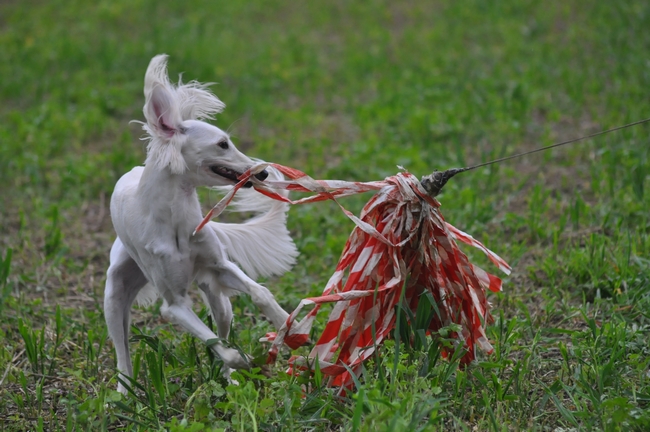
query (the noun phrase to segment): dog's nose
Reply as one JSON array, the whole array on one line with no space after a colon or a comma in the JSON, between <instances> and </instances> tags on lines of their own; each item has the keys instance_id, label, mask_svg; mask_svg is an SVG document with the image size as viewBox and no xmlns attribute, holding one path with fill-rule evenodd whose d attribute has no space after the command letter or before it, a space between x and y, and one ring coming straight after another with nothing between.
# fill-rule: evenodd
<instances>
[{"instance_id":1,"label":"dog's nose","mask_svg":"<svg viewBox=\"0 0 650 432\"><path fill-rule=\"evenodd\" d=\"M263 171L255 175L255 179L256 178L261 181L264 181L268 176L269 175L267 170L263 170Z\"/></svg>"}]
</instances>

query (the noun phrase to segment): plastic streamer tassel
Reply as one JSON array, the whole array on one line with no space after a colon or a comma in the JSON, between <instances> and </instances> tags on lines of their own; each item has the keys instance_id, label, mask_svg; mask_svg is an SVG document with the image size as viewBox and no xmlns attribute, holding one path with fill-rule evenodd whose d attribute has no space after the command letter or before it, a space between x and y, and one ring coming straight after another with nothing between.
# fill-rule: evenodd
<instances>
[{"instance_id":1,"label":"plastic streamer tassel","mask_svg":"<svg viewBox=\"0 0 650 432\"><path fill-rule=\"evenodd\" d=\"M428 328L431 333L448 326L459 330L449 335L456 340L454 348L442 347L442 355L447 358L455 348L466 350L460 362L466 364L475 359L475 345L488 354L494 350L485 333L485 326L492 321L486 290L497 292L502 289L501 279L472 264L458 246L457 241L480 249L504 273L509 274L511 269L507 263L477 240L446 222L440 212L440 203L428 194L415 176L405 171L377 182L355 182L315 180L298 170L275 164L260 163L244 173L237 184L207 215L197 231L226 207L238 189L251 180L256 190L272 198L294 204L332 199L356 225L349 238L339 261L321 296L303 299L277 333L268 333L261 341L271 342L267 363L274 363L283 343L293 349L306 344L314 321L322 303L335 303L323 332L308 357L291 357L288 373L318 366L322 374L329 377L328 385L344 388L353 386L351 372L359 376L362 364L389 335L396 325L396 308L402 298L414 316L424 295L435 300L435 312ZM378 191L364 207L359 218L343 208L336 198L368 191ZM252 177L270 165L281 171L289 180L259 182ZM293 201L273 191L279 189L315 193L310 196ZM299 314L306 306L314 306L301 321L296 320Z\"/></svg>"}]
</instances>

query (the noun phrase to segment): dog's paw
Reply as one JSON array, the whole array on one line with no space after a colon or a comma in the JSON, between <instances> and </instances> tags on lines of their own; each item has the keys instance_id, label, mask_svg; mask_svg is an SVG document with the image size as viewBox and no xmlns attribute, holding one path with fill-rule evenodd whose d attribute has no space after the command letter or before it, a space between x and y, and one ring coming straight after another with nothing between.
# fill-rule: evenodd
<instances>
[{"instance_id":1,"label":"dog's paw","mask_svg":"<svg viewBox=\"0 0 650 432\"><path fill-rule=\"evenodd\" d=\"M229 384L237 386L239 385L239 382L231 377L232 372L236 370L228 367L224 367L223 374L223 376Z\"/></svg>"},{"instance_id":2,"label":"dog's paw","mask_svg":"<svg viewBox=\"0 0 650 432\"><path fill-rule=\"evenodd\" d=\"M266 378L270 378L272 377L272 373L271 369L269 365L264 365L260 366L260 374L266 377Z\"/></svg>"},{"instance_id":3,"label":"dog's paw","mask_svg":"<svg viewBox=\"0 0 650 432\"><path fill-rule=\"evenodd\" d=\"M221 352L220 355L224 363L227 368L236 369L251 369L251 358L246 355L241 356L240 352L234 349L227 348L225 352Z\"/></svg>"}]
</instances>

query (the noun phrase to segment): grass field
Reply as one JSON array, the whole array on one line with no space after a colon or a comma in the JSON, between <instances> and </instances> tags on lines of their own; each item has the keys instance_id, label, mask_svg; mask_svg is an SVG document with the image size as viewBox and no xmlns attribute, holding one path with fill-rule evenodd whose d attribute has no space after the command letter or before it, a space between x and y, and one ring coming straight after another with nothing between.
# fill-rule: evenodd
<instances>
[{"instance_id":1,"label":"grass field","mask_svg":"<svg viewBox=\"0 0 650 432\"><path fill-rule=\"evenodd\" d=\"M102 299L109 247L114 237L107 204L117 178L145 159L140 129L129 120L142 120L142 83L146 67L153 54L170 54L170 75L219 84L212 88L228 107L215 123L232 133L235 144L247 154L302 169L317 178L368 181L393 175L399 164L416 174L484 161L650 116L650 2L639 0L584 2L580 0L424 2L409 1L213 2L11 0L0 3L0 430L202 430L489 431L650 430L650 126L639 126L585 142L454 177L439 198L446 220L479 239L515 267L500 294L490 296L496 321L488 330L496 352L465 369L405 346L384 345L380 364L369 364L358 391L343 400L321 385L321 376L289 377L282 371L291 353L284 350L271 379L252 372L238 374L239 386L229 386L220 378L220 363L206 347L161 319L158 306L135 310L131 348L140 385L127 398L118 394L113 348L103 320ZM291 274L265 282L288 311L303 297L318 294L331 274L353 225L335 205L324 203L292 208L288 222L302 256ZM233 342L255 356L264 353L257 340L271 328L245 296L234 299ZM346 199L343 205L357 213L368 195ZM498 272L479 253L466 252L487 270ZM201 195L206 208L218 199L212 192ZM206 322L209 313L197 302L196 310ZM323 312L315 331L321 330L327 315Z\"/></svg>"}]
</instances>

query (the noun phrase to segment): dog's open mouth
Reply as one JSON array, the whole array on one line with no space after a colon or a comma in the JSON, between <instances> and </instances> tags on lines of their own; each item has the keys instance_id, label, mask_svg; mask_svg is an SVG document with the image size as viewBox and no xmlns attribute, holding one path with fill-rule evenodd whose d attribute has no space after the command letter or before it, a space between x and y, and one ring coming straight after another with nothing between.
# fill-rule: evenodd
<instances>
[{"instance_id":1,"label":"dog's open mouth","mask_svg":"<svg viewBox=\"0 0 650 432\"><path fill-rule=\"evenodd\" d=\"M220 176L231 180L235 183L239 182L238 177L242 174L229 168L221 166L210 166L210 170L214 173ZM252 182L248 181L243 187L252 187Z\"/></svg>"},{"instance_id":2,"label":"dog's open mouth","mask_svg":"<svg viewBox=\"0 0 650 432\"><path fill-rule=\"evenodd\" d=\"M214 173L222 177L229 179L235 183L239 183L239 177L243 174L229 168L221 166L210 166L210 170ZM255 178L263 182L269 175L268 170L264 170L254 175ZM252 187L253 183L249 181L244 184L244 187L248 188Z\"/></svg>"}]
</instances>

